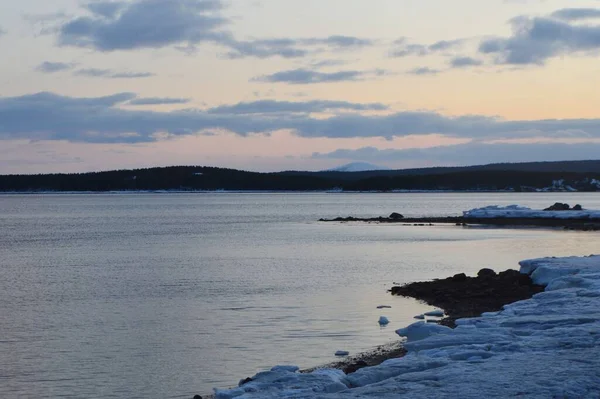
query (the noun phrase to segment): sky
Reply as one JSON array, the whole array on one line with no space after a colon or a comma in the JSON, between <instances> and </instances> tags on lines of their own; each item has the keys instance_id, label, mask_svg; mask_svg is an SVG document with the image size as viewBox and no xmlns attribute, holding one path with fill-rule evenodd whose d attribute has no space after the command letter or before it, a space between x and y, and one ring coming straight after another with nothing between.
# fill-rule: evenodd
<instances>
[{"instance_id":1,"label":"sky","mask_svg":"<svg viewBox=\"0 0 600 399\"><path fill-rule=\"evenodd\" d=\"M600 147L600 0L242 0L23 0L0 3L0 174L92 171L174 165L215 166L257 171L321 170L361 160L389 168L465 165L508 162L598 159Z\"/></svg>"}]
</instances>

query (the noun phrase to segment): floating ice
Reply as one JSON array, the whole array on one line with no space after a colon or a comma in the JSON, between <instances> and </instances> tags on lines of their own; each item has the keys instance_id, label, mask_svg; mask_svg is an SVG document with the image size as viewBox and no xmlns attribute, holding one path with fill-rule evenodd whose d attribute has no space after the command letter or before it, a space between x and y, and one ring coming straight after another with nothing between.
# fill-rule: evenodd
<instances>
[{"instance_id":1,"label":"floating ice","mask_svg":"<svg viewBox=\"0 0 600 399\"><path fill-rule=\"evenodd\" d=\"M424 313L425 316L439 317L443 317L444 315L444 311L440 310L435 310L433 311L432 311Z\"/></svg>"},{"instance_id":2,"label":"floating ice","mask_svg":"<svg viewBox=\"0 0 600 399\"><path fill-rule=\"evenodd\" d=\"M547 398L600 398L600 255L583 258L547 258L521 262L521 272L531 274L534 282L548 282L547 290L529 299L506 305L502 311L488 313L479 318L459 319L455 329L421 321L399 330L399 334L409 339L405 344L408 353L405 357L388 360L378 366L366 367L346 376L340 370L318 370L312 373L304 374L280 368L257 374L251 381L239 388L216 392L218 399L306 399L318 397L323 399L346 398L504 398L508 397Z\"/></svg>"},{"instance_id":3,"label":"floating ice","mask_svg":"<svg viewBox=\"0 0 600 399\"><path fill-rule=\"evenodd\" d=\"M414 316L414 319L423 320L425 319L425 315L423 314L418 315Z\"/></svg>"},{"instance_id":4,"label":"floating ice","mask_svg":"<svg viewBox=\"0 0 600 399\"><path fill-rule=\"evenodd\" d=\"M388 325L390 322L388 318L384 316L381 316L379 319L379 324L383 326L384 325Z\"/></svg>"},{"instance_id":5,"label":"floating ice","mask_svg":"<svg viewBox=\"0 0 600 399\"><path fill-rule=\"evenodd\" d=\"M348 351L344 351L340 350L335 352L335 356L343 357L344 356L348 356L349 354L349 352Z\"/></svg>"}]
</instances>

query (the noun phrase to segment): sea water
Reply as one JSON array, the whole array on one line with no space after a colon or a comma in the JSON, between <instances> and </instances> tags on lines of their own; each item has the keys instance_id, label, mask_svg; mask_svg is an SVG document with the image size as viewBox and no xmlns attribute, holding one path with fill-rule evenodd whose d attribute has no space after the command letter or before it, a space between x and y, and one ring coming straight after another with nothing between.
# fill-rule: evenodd
<instances>
[{"instance_id":1,"label":"sea water","mask_svg":"<svg viewBox=\"0 0 600 399\"><path fill-rule=\"evenodd\" d=\"M518 204L540 209L558 201L600 210L600 195L571 193L519 194L468 193L392 194L226 194L78 194L0 195L0 397L42 397L188 398L216 387L234 386L239 379L281 363L309 367L334 361L336 351L343 350L354 354L397 339L393 331L412 322L413 316L433 309L410 299L391 297L386 291L394 284L449 276L463 271L472 275L484 267L500 270L517 267L519 259L547 256L588 255L598 251L598 233L540 229L501 229L448 226L421 227L354 223L319 223L317 219L341 216L372 217L398 212L408 216L460 215L463 210L494 204ZM391 321L386 327L377 322L382 315ZM390 305L392 309L376 309L380 305Z\"/></svg>"}]
</instances>

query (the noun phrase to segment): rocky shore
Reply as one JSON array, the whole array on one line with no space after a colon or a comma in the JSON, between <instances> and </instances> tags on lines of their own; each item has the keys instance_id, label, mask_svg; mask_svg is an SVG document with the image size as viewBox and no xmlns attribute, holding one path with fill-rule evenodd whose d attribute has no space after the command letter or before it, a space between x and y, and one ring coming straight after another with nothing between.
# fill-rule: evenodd
<instances>
[{"instance_id":1,"label":"rocky shore","mask_svg":"<svg viewBox=\"0 0 600 399\"><path fill-rule=\"evenodd\" d=\"M391 223L409 226L431 226L439 224L462 226L475 226L530 227L561 228L567 230L592 231L600 231L600 211L587 211L578 204L571 208L568 204L557 203L543 210L538 211L516 206L503 208L493 207L482 208L464 212L464 216L426 217L406 217L399 213L395 212L386 217L360 218L350 216L346 217L338 217L331 219L321 218L319 222L352 222L375 223Z\"/></svg>"},{"instance_id":2,"label":"rocky shore","mask_svg":"<svg viewBox=\"0 0 600 399\"><path fill-rule=\"evenodd\" d=\"M391 294L414 298L425 302L430 305L443 309L447 317L439 323L454 328L456 319L472 317L477 317L487 312L493 312L501 310L504 305L530 298L534 295L544 290L544 286L534 284L529 275L523 274L515 270L508 270L497 274L492 269L481 269L476 277L469 277L462 273L445 279L438 279L426 282L417 282L391 288Z\"/></svg>"}]
</instances>

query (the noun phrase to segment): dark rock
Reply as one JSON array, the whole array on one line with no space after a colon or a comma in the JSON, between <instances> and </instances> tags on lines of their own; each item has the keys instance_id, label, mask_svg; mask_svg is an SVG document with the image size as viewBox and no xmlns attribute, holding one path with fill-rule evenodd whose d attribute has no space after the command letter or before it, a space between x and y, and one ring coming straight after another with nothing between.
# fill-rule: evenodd
<instances>
[{"instance_id":1,"label":"dark rock","mask_svg":"<svg viewBox=\"0 0 600 399\"><path fill-rule=\"evenodd\" d=\"M394 212L395 213L390 214L389 219L396 220L403 219L404 217L404 216L398 213Z\"/></svg>"},{"instance_id":2,"label":"dark rock","mask_svg":"<svg viewBox=\"0 0 600 399\"><path fill-rule=\"evenodd\" d=\"M358 361L349 365L345 368L344 367L343 372L346 374L350 374L355 372L362 368L369 367L369 366L365 361L361 360Z\"/></svg>"},{"instance_id":3,"label":"dark rock","mask_svg":"<svg viewBox=\"0 0 600 399\"><path fill-rule=\"evenodd\" d=\"M390 289L392 295L398 295L410 297L417 299L444 310L448 317L442 320L441 325L452 326L457 318L480 316L484 312L500 311L504 305L530 298L535 294L543 291L544 287L533 283L529 275L523 274L516 270L509 270L496 274L493 270L484 269L479 273L479 277L468 277L464 274L460 274L441 280L436 280L425 282L418 282L400 286L395 286Z\"/></svg>"},{"instance_id":4,"label":"dark rock","mask_svg":"<svg viewBox=\"0 0 600 399\"><path fill-rule=\"evenodd\" d=\"M496 272L491 269L486 268L482 268L478 273L477 276L481 278L494 277L496 276Z\"/></svg>"},{"instance_id":5,"label":"dark rock","mask_svg":"<svg viewBox=\"0 0 600 399\"><path fill-rule=\"evenodd\" d=\"M577 211L582 211L583 209L581 205L580 204L576 204L572 209L572 210Z\"/></svg>"},{"instance_id":6,"label":"dark rock","mask_svg":"<svg viewBox=\"0 0 600 399\"><path fill-rule=\"evenodd\" d=\"M555 203L555 204L549 207L550 208L543 209L546 211L563 211L570 210L570 206L568 204L564 203Z\"/></svg>"},{"instance_id":7,"label":"dark rock","mask_svg":"<svg viewBox=\"0 0 600 399\"><path fill-rule=\"evenodd\" d=\"M202 396L198 395L196 395L192 398L195 399L203 399Z\"/></svg>"},{"instance_id":8,"label":"dark rock","mask_svg":"<svg viewBox=\"0 0 600 399\"><path fill-rule=\"evenodd\" d=\"M253 379L248 377L249 378L246 378L240 381L239 384L240 387L248 383L253 381Z\"/></svg>"}]
</instances>

